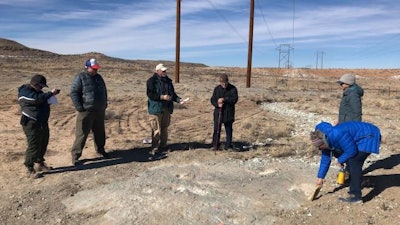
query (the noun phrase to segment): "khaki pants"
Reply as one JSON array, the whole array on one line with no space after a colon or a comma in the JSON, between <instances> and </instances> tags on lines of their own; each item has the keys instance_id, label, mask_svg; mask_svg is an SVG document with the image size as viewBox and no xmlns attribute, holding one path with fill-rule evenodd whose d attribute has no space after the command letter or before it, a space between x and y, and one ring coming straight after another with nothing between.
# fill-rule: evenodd
<instances>
[{"instance_id":1,"label":"khaki pants","mask_svg":"<svg viewBox=\"0 0 400 225\"><path fill-rule=\"evenodd\" d=\"M164 147L167 145L168 135L168 127L170 124L171 115L170 114L168 108L163 108L163 112L160 114L154 115L150 115L149 120L150 120L150 124L152 131L152 146L153 148L158 147Z\"/></svg>"},{"instance_id":2,"label":"khaki pants","mask_svg":"<svg viewBox=\"0 0 400 225\"><path fill-rule=\"evenodd\" d=\"M78 159L82 154L83 149L85 145L87 138L91 130L93 132L95 148L96 152L101 153L105 151L104 147L106 139L105 132L105 126L104 122L105 118L105 111L95 112L91 112L85 111L83 112L78 112L76 119L76 127L75 140L73 145L71 151L72 156Z\"/></svg>"}]
</instances>

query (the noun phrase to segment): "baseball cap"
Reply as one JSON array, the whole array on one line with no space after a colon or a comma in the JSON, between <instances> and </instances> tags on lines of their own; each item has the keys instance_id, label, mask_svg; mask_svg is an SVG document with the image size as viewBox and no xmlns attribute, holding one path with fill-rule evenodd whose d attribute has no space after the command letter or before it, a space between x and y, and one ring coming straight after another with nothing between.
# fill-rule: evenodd
<instances>
[{"instance_id":1,"label":"baseball cap","mask_svg":"<svg viewBox=\"0 0 400 225\"><path fill-rule=\"evenodd\" d=\"M42 75L36 74L38 75L34 75L31 79L30 84L34 86L39 85L41 85L43 87L48 87L47 84L46 78Z\"/></svg>"},{"instance_id":2,"label":"baseball cap","mask_svg":"<svg viewBox=\"0 0 400 225\"><path fill-rule=\"evenodd\" d=\"M156 71L160 70L163 71L167 71L165 70L169 69L162 64L158 64L155 69Z\"/></svg>"},{"instance_id":3,"label":"baseball cap","mask_svg":"<svg viewBox=\"0 0 400 225\"><path fill-rule=\"evenodd\" d=\"M91 68L96 70L100 68L100 66L97 61L96 59L92 58L90 60L89 58L86 62L85 67L86 68L92 67Z\"/></svg>"}]
</instances>

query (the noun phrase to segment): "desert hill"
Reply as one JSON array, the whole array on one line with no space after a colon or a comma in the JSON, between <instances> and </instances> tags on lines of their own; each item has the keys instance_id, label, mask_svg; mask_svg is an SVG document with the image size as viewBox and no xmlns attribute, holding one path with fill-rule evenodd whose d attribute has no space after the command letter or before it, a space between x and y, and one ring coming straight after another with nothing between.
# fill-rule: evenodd
<instances>
[{"instance_id":1,"label":"desert hill","mask_svg":"<svg viewBox=\"0 0 400 225\"><path fill-rule=\"evenodd\" d=\"M114 58L98 53L63 55L30 48L11 40L0 39L0 144L0 224L91 224L157 224L161 225L186 224L290 225L295 224L319 225L324 224L356 224L385 225L400 224L399 159L400 122L397 117L400 104L398 69L387 70L347 69L318 69L299 68L289 69L267 68L252 68L251 88L246 87L246 68L232 67L215 67L187 62L181 63L180 83L173 83L178 95L189 100L185 105L176 105L169 130L169 150L156 159L149 154L149 145L142 141L150 135L147 113L146 81L152 74L156 64L163 63L169 67L168 74L174 80L174 62L151 60L131 60ZM363 101L363 119L380 127L383 137L380 155L370 155L364 166L363 204L351 205L339 202L336 198L347 195L348 187L336 185L337 168L333 163L319 197L311 203L307 198L314 188L320 153L309 145L309 132L322 120L334 123L342 92L335 82L341 75L348 72L357 73L357 81L365 90ZM88 138L82 157L84 165L72 168L70 150L75 134L75 111L69 96L69 89L75 74L82 70L85 59L96 57L102 66L99 72L104 77L109 93L109 106L106 113L106 149L111 155L110 159L101 158L94 151L92 135ZM60 88L59 104L51 106L49 147L45 157L47 164L55 168L38 179L29 179L25 176L23 164L26 145L26 138L19 123L21 114L17 100L17 88L30 80L35 73L46 75L50 88ZM232 84L238 88L239 93L233 139L237 151L211 151L212 119L211 94L218 81L219 73L228 73ZM222 143L225 137L222 129Z\"/></svg>"}]
</instances>

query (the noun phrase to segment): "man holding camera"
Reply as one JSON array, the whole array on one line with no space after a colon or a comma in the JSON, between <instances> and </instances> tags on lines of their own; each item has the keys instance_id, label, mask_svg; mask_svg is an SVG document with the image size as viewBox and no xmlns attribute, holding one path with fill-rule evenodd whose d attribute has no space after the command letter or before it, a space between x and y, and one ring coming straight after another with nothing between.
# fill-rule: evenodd
<instances>
[{"instance_id":1,"label":"man holding camera","mask_svg":"<svg viewBox=\"0 0 400 225\"><path fill-rule=\"evenodd\" d=\"M104 150L106 136L105 135L105 126L104 122L105 118L105 111L107 107L107 91L105 83L101 75L96 72L100 67L96 59L92 58L87 60L85 64L85 70L78 74L74 79L71 86L70 97L77 112L76 123L75 141L74 142L71 151L73 165L77 166L90 131L93 131L96 152L106 158L110 155Z\"/></svg>"},{"instance_id":2,"label":"man holding camera","mask_svg":"<svg viewBox=\"0 0 400 225\"><path fill-rule=\"evenodd\" d=\"M47 86L46 78L42 75L37 74L32 77L30 83L22 85L18 89L18 101L21 107L21 114L22 112L20 123L27 138L27 144L28 144L25 155L25 160L24 164L27 172L27 176L31 178L37 178L40 176L37 172L50 170L51 168L46 165L45 162L44 156L47 150L49 139L49 130L48 121L50 114L50 99L52 98L60 92L60 90L55 88L48 92L43 92L42 89ZM35 163L39 165L35 169L34 166Z\"/></svg>"}]
</instances>

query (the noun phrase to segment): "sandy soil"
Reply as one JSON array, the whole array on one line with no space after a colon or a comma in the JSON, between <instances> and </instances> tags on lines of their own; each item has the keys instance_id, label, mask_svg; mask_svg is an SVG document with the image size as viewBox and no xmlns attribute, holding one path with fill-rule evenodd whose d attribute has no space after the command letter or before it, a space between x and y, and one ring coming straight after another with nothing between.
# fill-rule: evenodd
<instances>
[{"instance_id":1,"label":"sandy soil","mask_svg":"<svg viewBox=\"0 0 400 225\"><path fill-rule=\"evenodd\" d=\"M213 68L197 64L182 64L180 82L175 84L176 91L181 97L191 99L184 105L176 105L170 129L169 150L158 157L151 157L148 144L143 144L143 139L148 138L150 131L147 121L147 109L145 83L157 62L113 59L97 53L82 55L61 56L45 52L40 52L7 43L0 46L0 76L1 84L0 141L3 145L0 149L0 224L219 224L307 224L311 225L328 224L374 224L385 225L400 224L400 180L399 121L397 117L400 94L396 92L398 70L380 71L380 76L372 76L379 71L359 70L359 81L366 89L364 100L364 119L380 126L384 137L380 154L370 156L365 165L364 204L343 204L336 199L346 194L348 188L335 184L338 168L332 165L325 184L316 200L311 202L306 199L314 188L319 157L308 141L308 132L322 119L331 122L335 121L341 91L332 84L343 70L289 70L253 69L251 88L246 87L245 68ZM102 67L99 71L104 77L109 90L110 99L106 122L107 134L106 150L111 153L111 159L104 159L95 154L91 135L88 140L82 157L84 164L78 167L71 167L70 148L74 138L75 112L69 97L69 88L75 74L82 69L82 61L91 56L97 57ZM17 101L17 87L26 82L36 73L42 73L47 77L49 86L60 88L59 104L52 106L50 122L51 136L45 161L55 169L37 179L30 179L25 176L23 164L26 141L19 123L20 113ZM212 121L212 107L209 101L219 72L231 73L231 82L238 87L240 100L237 105L237 120L234 124L234 141L238 151L211 151ZM174 78L172 62L164 62L171 68L169 77ZM391 96L387 92L388 83L393 86ZM4 57L15 54L19 57Z\"/></svg>"}]
</instances>

